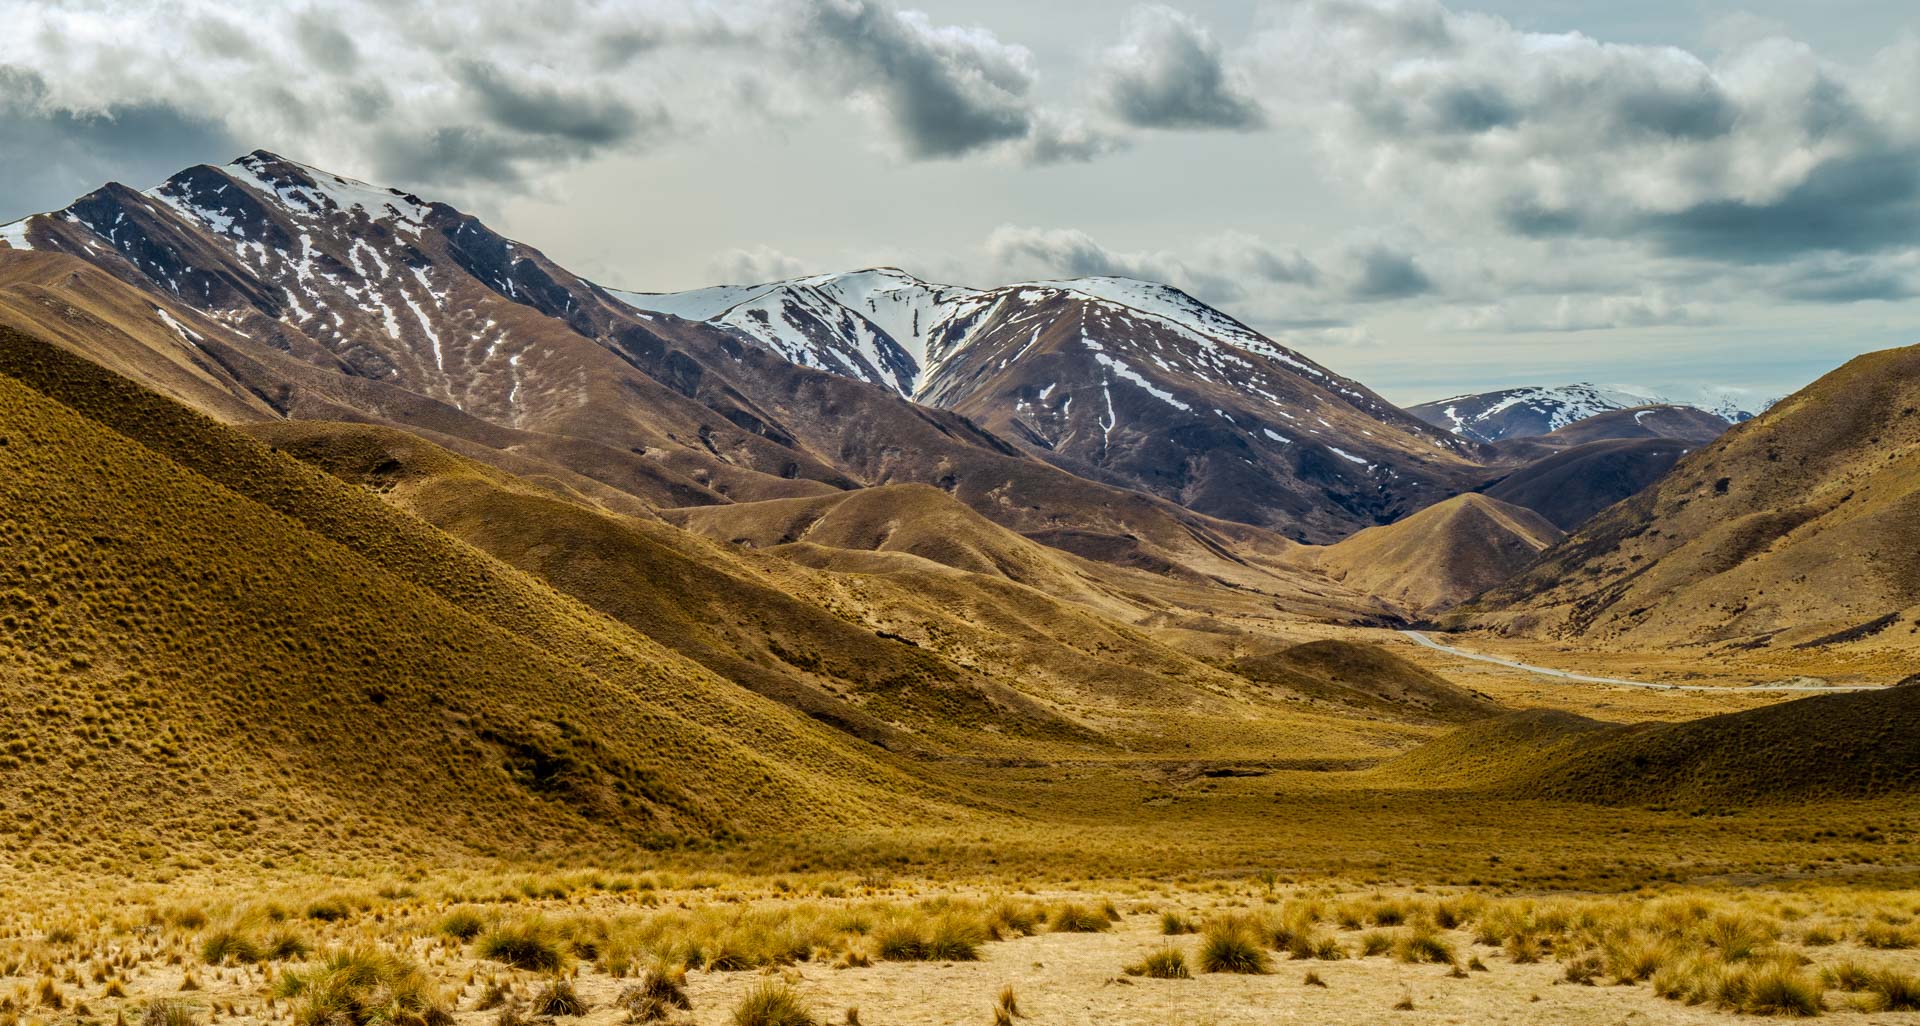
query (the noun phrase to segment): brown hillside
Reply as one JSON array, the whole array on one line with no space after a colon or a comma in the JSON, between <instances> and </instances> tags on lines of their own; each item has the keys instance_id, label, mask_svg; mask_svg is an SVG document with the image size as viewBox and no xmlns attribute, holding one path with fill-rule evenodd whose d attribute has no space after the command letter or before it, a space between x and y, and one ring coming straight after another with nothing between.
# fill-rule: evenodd
<instances>
[{"instance_id":1,"label":"brown hillside","mask_svg":"<svg viewBox=\"0 0 1920 1026\"><path fill-rule=\"evenodd\" d=\"M6 804L28 826L0 843L55 859L73 851L113 849L132 859L191 853L259 859L298 853L504 854L620 847L729 833L757 822L834 821L921 806L928 789L858 746L728 683L516 571L223 426L8 330L0 333L0 590L8 609L0 618L1 686L11 765L35 770L0 774Z\"/></svg>"},{"instance_id":2,"label":"brown hillside","mask_svg":"<svg viewBox=\"0 0 1920 1026\"><path fill-rule=\"evenodd\" d=\"M1507 630L1627 646L1728 643L1744 647L1853 645L1920 651L1920 346L1861 356L1683 460L1656 485L1596 518L1513 581L1482 597L1462 620Z\"/></svg>"},{"instance_id":3,"label":"brown hillside","mask_svg":"<svg viewBox=\"0 0 1920 1026\"><path fill-rule=\"evenodd\" d=\"M1231 669L1251 679L1283 685L1306 694L1363 709L1449 721L1469 720L1494 715L1500 707L1486 696L1469 691L1378 646L1333 640L1324 640L1280 648L1269 653L1241 658L1231 663Z\"/></svg>"},{"instance_id":4,"label":"brown hillside","mask_svg":"<svg viewBox=\"0 0 1920 1026\"><path fill-rule=\"evenodd\" d=\"M1471 492L1446 500L1390 525L1368 529L1318 552L1319 565L1346 586L1375 595L1415 614L1445 609L1503 581L1561 536L1561 531L1534 512Z\"/></svg>"},{"instance_id":5,"label":"brown hillside","mask_svg":"<svg viewBox=\"0 0 1920 1026\"><path fill-rule=\"evenodd\" d=\"M1636 494L1666 474L1697 443L1645 438L1593 441L1555 452L1529 463L1480 490L1483 494L1506 503L1530 509L1564 530L1572 530L1605 509Z\"/></svg>"},{"instance_id":6,"label":"brown hillside","mask_svg":"<svg viewBox=\"0 0 1920 1026\"><path fill-rule=\"evenodd\" d=\"M1549 710L1530 710L1473 724L1382 765L1368 775L1393 786L1483 788L1505 796L1633 805L1659 803L1715 808L1752 804L1870 798L1920 792L1920 692L1908 687L1822 695L1689 721L1623 726Z\"/></svg>"}]
</instances>

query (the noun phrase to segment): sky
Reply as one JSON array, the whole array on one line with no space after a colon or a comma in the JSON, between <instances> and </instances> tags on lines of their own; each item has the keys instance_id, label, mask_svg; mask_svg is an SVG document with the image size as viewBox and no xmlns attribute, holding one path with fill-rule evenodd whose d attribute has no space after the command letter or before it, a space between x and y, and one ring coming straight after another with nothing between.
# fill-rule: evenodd
<instances>
[{"instance_id":1,"label":"sky","mask_svg":"<svg viewBox=\"0 0 1920 1026\"><path fill-rule=\"evenodd\" d=\"M984 286L1029 279L1116 273L1172 283L1403 404L1506 386L1594 381L1674 394L1707 387L1759 402L1792 391L1862 351L1920 342L1920 9L1907 0L1481 0L1195 0L1139 5L1081 0L667 0L211 2L207 0L7 0L9 30L0 36L0 221L59 207L110 179L148 188L190 164L226 161L255 148L462 207L582 274L615 288L662 291L890 264L933 280Z\"/></svg>"}]
</instances>

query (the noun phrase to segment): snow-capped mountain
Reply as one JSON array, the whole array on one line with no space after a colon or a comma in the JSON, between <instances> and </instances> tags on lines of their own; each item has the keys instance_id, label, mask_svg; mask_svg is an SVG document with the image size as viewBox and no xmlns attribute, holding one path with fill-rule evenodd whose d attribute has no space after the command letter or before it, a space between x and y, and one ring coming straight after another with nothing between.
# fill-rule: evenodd
<instances>
[{"instance_id":1,"label":"snow-capped mountain","mask_svg":"<svg viewBox=\"0 0 1920 1026\"><path fill-rule=\"evenodd\" d=\"M222 166L198 165L145 192L110 183L61 210L0 228L0 250L33 249L27 264L77 258L149 297L142 315L176 350L166 375L189 374L227 410L396 423L584 471L594 481L665 505L793 495L899 480L936 484L1006 525L1094 553L1130 550L1150 537L1207 561L1224 558L1203 539L1220 521L1184 521L1176 506L1321 542L1403 514L1472 483L1476 444L1423 425L1363 388L1170 287L1107 277L979 289L933 284L889 268L663 296L610 293L450 206L336 175L261 151Z\"/></svg>"},{"instance_id":2,"label":"snow-capped mountain","mask_svg":"<svg viewBox=\"0 0 1920 1026\"><path fill-rule=\"evenodd\" d=\"M1506 439L1544 435L1590 417L1617 410L1651 406L1686 406L1710 412L1731 424L1750 419L1757 412L1743 407L1744 397L1725 390L1702 389L1644 390L1632 387L1577 383L1563 386L1525 387L1462 395L1408 407L1407 411L1424 421L1465 438L1490 443Z\"/></svg>"},{"instance_id":3,"label":"snow-capped mountain","mask_svg":"<svg viewBox=\"0 0 1920 1026\"><path fill-rule=\"evenodd\" d=\"M923 404L952 409L1076 473L1151 492L1214 515L1281 528L1307 540L1337 537L1357 526L1391 519L1459 489L1476 454L1474 444L1423 424L1366 389L1171 286L1117 277L1025 282L989 289L934 284L889 267L744 287L725 286L672 294L609 293L638 309L728 325L793 361L893 388Z\"/></svg>"}]
</instances>

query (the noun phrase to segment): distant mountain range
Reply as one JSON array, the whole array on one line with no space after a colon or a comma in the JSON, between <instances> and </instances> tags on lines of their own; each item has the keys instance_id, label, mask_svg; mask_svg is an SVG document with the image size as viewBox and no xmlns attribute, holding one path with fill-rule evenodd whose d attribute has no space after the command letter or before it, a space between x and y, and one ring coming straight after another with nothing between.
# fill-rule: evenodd
<instances>
[{"instance_id":1,"label":"distant mountain range","mask_svg":"<svg viewBox=\"0 0 1920 1026\"><path fill-rule=\"evenodd\" d=\"M1038 457L1085 477L1147 492L1215 516L1275 528L1303 540L1328 541L1363 525L1387 522L1462 489L1473 476L1478 447L1421 423L1370 391L1170 286L1114 277L1020 283L986 290L928 283L895 268L880 268L745 287L725 286L671 294L610 293L640 311L691 318L737 329L791 361L893 389L921 404L958 411Z\"/></svg>"},{"instance_id":2,"label":"distant mountain range","mask_svg":"<svg viewBox=\"0 0 1920 1026\"><path fill-rule=\"evenodd\" d=\"M1564 386L1513 388L1461 395L1408 407L1408 412L1427 423L1466 438L1488 443L1555 432L1574 423L1613 411L1662 406L1688 407L1708 412L1728 424L1746 421L1767 404L1757 404L1758 409L1747 408L1746 401L1732 394L1699 388L1686 398L1671 392L1659 394L1623 387L1578 383Z\"/></svg>"}]
</instances>

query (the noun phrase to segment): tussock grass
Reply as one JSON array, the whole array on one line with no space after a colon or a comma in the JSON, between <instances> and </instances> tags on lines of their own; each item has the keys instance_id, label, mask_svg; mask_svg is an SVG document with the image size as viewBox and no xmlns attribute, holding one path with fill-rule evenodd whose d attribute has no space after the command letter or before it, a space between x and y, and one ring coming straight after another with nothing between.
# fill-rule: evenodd
<instances>
[{"instance_id":1,"label":"tussock grass","mask_svg":"<svg viewBox=\"0 0 1920 1026\"><path fill-rule=\"evenodd\" d=\"M1457 957L1453 943L1429 926L1422 924L1406 930L1397 937L1393 946L1393 956L1397 961L1408 963L1452 964Z\"/></svg>"},{"instance_id":2,"label":"tussock grass","mask_svg":"<svg viewBox=\"0 0 1920 1026\"><path fill-rule=\"evenodd\" d=\"M1055 908L1048 922L1049 929L1053 932L1072 933L1084 933L1105 932L1111 928L1112 919L1108 913L1090 909L1077 903L1068 902Z\"/></svg>"},{"instance_id":3,"label":"tussock grass","mask_svg":"<svg viewBox=\"0 0 1920 1026\"><path fill-rule=\"evenodd\" d=\"M441 934L464 942L473 940L486 929L486 921L475 909L459 908L450 912L441 919L436 929Z\"/></svg>"},{"instance_id":4,"label":"tussock grass","mask_svg":"<svg viewBox=\"0 0 1920 1026\"><path fill-rule=\"evenodd\" d=\"M418 965L401 955L370 948L350 948L331 951L314 968L282 974L274 991L277 997L294 1000L293 1026L451 1026L453 1020L432 983Z\"/></svg>"},{"instance_id":5,"label":"tussock grass","mask_svg":"<svg viewBox=\"0 0 1920 1026\"><path fill-rule=\"evenodd\" d=\"M589 1008L588 1003L582 999L570 980L560 976L554 976L549 979L532 1001L532 1009L535 1015L544 1017L579 1016L586 1014Z\"/></svg>"},{"instance_id":6,"label":"tussock grass","mask_svg":"<svg viewBox=\"0 0 1920 1026\"><path fill-rule=\"evenodd\" d=\"M540 923L528 922L500 927L481 936L476 947L476 953L481 957L519 969L538 972L555 972L564 965L565 956Z\"/></svg>"},{"instance_id":7,"label":"tussock grass","mask_svg":"<svg viewBox=\"0 0 1920 1026\"><path fill-rule=\"evenodd\" d=\"M1158 979L1186 979L1191 977L1184 954L1177 948L1169 945L1149 953L1139 962L1126 966L1123 971L1130 976Z\"/></svg>"},{"instance_id":8,"label":"tussock grass","mask_svg":"<svg viewBox=\"0 0 1920 1026\"><path fill-rule=\"evenodd\" d=\"M1264 948L1262 932L1256 924L1243 917L1229 917L1208 922L1202 932L1197 964L1204 973L1264 974L1271 971L1271 963Z\"/></svg>"},{"instance_id":9,"label":"tussock grass","mask_svg":"<svg viewBox=\"0 0 1920 1026\"><path fill-rule=\"evenodd\" d=\"M735 1026L819 1026L818 1021L798 993L784 981L773 980L760 984L749 990L732 1012L730 1022Z\"/></svg>"},{"instance_id":10,"label":"tussock grass","mask_svg":"<svg viewBox=\"0 0 1920 1026\"><path fill-rule=\"evenodd\" d=\"M616 1000L616 1005L625 1010L631 1022L650 1023L669 1018L675 1010L691 1010L692 1003L685 989L686 979L684 966L665 962L654 962L640 972L638 982L623 988Z\"/></svg>"},{"instance_id":11,"label":"tussock grass","mask_svg":"<svg viewBox=\"0 0 1920 1026\"><path fill-rule=\"evenodd\" d=\"M200 1026L201 1020L199 1011L191 1003L175 999L159 999L147 1003L139 1018L139 1026Z\"/></svg>"}]
</instances>

